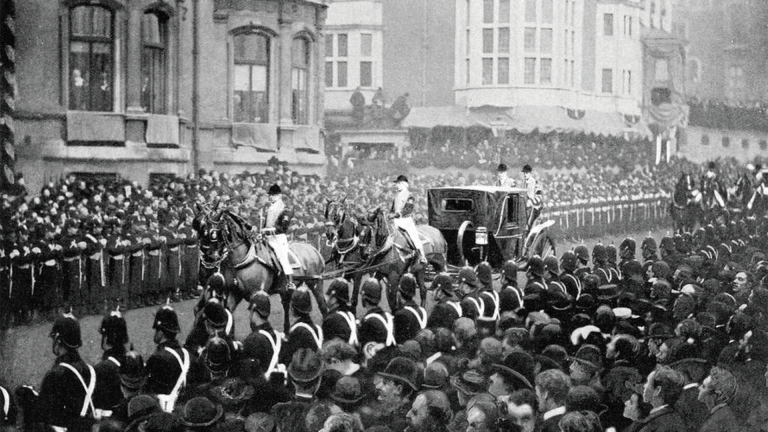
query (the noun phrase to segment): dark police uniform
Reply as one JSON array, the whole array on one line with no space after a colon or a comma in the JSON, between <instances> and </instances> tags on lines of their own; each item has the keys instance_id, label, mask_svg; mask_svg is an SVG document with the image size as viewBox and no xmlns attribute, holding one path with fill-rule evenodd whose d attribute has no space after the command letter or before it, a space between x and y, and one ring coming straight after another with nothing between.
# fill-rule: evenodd
<instances>
[{"instance_id":1,"label":"dark police uniform","mask_svg":"<svg viewBox=\"0 0 768 432\"><path fill-rule=\"evenodd\" d=\"M411 300L405 303L402 308L397 311L393 316L394 332L395 341L399 344L401 344L408 340L413 339L422 329L426 328L428 318L426 310Z\"/></svg>"}]
</instances>

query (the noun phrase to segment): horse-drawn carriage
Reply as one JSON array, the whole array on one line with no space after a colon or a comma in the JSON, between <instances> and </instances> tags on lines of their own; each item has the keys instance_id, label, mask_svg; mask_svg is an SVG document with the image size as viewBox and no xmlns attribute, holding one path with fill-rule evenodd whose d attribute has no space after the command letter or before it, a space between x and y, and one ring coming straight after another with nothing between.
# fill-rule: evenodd
<instances>
[{"instance_id":1,"label":"horse-drawn carriage","mask_svg":"<svg viewBox=\"0 0 768 432\"><path fill-rule=\"evenodd\" d=\"M555 244L549 233L548 229L555 221L536 223L531 227L527 227L528 213L531 209L527 209L526 190L521 188L507 188L487 186L435 187L428 190L428 213L429 225L439 230L446 239L448 246L447 263L452 266L475 265L482 261L487 261L498 270L507 259L525 264L532 255L546 256L555 254Z\"/></svg>"}]
</instances>

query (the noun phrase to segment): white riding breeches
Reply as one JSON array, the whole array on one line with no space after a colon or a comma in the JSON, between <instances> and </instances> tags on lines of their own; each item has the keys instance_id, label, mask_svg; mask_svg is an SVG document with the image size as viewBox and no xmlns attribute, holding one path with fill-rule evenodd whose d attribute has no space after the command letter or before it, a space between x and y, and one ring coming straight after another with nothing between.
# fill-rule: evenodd
<instances>
[{"instance_id":1,"label":"white riding breeches","mask_svg":"<svg viewBox=\"0 0 768 432\"><path fill-rule=\"evenodd\" d=\"M418 231L414 222L412 218L408 217L398 218L393 219L395 226L405 231L411 239L421 255L421 257L425 257L423 247Z\"/></svg>"},{"instance_id":2,"label":"white riding breeches","mask_svg":"<svg viewBox=\"0 0 768 432\"><path fill-rule=\"evenodd\" d=\"M282 267L285 274L289 276L293 274L293 269L289 257L289 247L286 235L284 234L267 235L267 242L274 251Z\"/></svg>"}]
</instances>

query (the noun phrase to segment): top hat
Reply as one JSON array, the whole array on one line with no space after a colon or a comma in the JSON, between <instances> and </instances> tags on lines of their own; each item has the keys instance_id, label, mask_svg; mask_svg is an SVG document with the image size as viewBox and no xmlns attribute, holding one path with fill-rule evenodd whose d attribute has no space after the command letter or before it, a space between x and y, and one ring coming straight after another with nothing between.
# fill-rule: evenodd
<instances>
[{"instance_id":1,"label":"top hat","mask_svg":"<svg viewBox=\"0 0 768 432\"><path fill-rule=\"evenodd\" d=\"M407 177L406 176L401 174L402 175L398 175L398 176L394 181L395 183L404 182L408 183L409 182Z\"/></svg>"}]
</instances>

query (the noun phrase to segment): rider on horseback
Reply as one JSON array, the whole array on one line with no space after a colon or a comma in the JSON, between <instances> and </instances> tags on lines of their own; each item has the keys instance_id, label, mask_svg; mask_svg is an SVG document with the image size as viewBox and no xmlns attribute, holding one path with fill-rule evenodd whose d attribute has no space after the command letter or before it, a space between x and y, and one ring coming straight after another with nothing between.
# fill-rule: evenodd
<instances>
[{"instance_id":1,"label":"rider on horseback","mask_svg":"<svg viewBox=\"0 0 768 432\"><path fill-rule=\"evenodd\" d=\"M262 232L266 237L267 242L274 251L280 263L284 276L286 277L289 288L293 287L292 277L293 271L289 258L289 248L286 233L288 224L286 207L282 199L282 192L279 185L274 184L268 189L268 194L270 203L268 207Z\"/></svg>"},{"instance_id":2,"label":"rider on horseback","mask_svg":"<svg viewBox=\"0 0 768 432\"><path fill-rule=\"evenodd\" d=\"M423 264L427 262L421 241L415 224L411 216L414 209L414 199L409 190L409 183L406 175L399 175L395 181L397 192L393 201L391 209L391 218L393 218L394 225L406 233L415 247L419 256L419 262Z\"/></svg>"}]
</instances>

